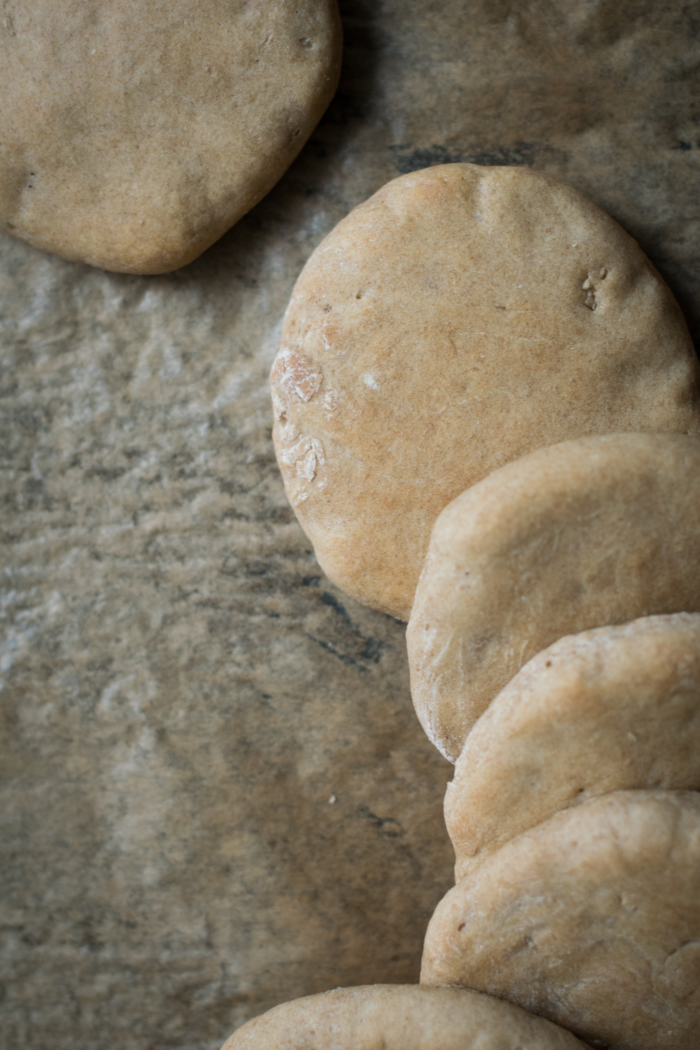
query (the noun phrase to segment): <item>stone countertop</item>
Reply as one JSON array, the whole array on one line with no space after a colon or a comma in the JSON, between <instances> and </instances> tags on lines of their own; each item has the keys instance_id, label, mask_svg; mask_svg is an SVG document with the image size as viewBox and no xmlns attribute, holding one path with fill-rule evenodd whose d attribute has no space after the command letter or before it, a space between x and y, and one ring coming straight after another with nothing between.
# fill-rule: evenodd
<instances>
[{"instance_id":1,"label":"stone countertop","mask_svg":"<svg viewBox=\"0 0 700 1050\"><path fill-rule=\"evenodd\" d=\"M0 1043L9 1050L216 1050L234 1027L280 1001L339 985L416 981L426 921L452 880L452 855L440 811L449 768L422 735L410 703L403 625L354 603L325 580L285 498L273 453L267 375L294 280L313 248L347 211L397 174L451 160L530 165L576 185L612 214L640 243L677 294L696 338L700 333L700 79L700 0L466 0L349 0L340 4L346 33L344 69L338 96L298 160L270 195L202 258L171 276L126 277L64 262L5 237L0 242L0 345L3 485L0 848Z\"/></svg>"}]
</instances>

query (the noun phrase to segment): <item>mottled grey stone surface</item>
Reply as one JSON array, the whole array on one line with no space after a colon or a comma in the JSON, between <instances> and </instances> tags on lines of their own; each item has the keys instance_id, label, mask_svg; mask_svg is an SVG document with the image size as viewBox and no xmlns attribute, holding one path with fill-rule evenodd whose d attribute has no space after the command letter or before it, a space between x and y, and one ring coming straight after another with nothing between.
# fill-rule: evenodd
<instances>
[{"instance_id":1,"label":"mottled grey stone surface","mask_svg":"<svg viewBox=\"0 0 700 1050\"><path fill-rule=\"evenodd\" d=\"M350 208L398 173L445 160L531 164L585 190L636 236L678 294L695 334L700 334L700 90L700 1L613 0L378 0L372 3L341 3L346 33L345 67L339 95L300 158L271 195L199 261L167 277L124 277L62 262L9 239L0 241L2 564L0 899L0 1044L4 1050L215 1050L234 1027L277 1002L337 985L416 980L425 925L453 875L440 806L449 769L423 738L410 706L402 625L347 600L324 580L286 502L272 451L266 376L293 281L314 246Z\"/></svg>"}]
</instances>

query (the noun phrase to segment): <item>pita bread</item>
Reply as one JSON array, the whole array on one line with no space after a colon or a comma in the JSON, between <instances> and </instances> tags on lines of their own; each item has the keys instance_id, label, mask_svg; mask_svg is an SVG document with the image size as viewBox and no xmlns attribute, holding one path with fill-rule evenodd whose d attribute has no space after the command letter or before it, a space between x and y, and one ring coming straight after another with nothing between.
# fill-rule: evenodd
<instances>
[{"instance_id":1,"label":"pita bread","mask_svg":"<svg viewBox=\"0 0 700 1050\"><path fill-rule=\"evenodd\" d=\"M341 32L336 0L297 0L292 4L261 0L253 4L232 0L80 0L5 0L0 41L0 63L3 69L3 106L0 115L0 228L46 251L111 270L134 273L161 273L184 265L205 250L272 188L302 147L333 95L339 74Z\"/></svg>"},{"instance_id":2,"label":"pita bread","mask_svg":"<svg viewBox=\"0 0 700 1050\"><path fill-rule=\"evenodd\" d=\"M445 756L455 762L475 721L526 662L562 636L601 626L620 624L643 616L700 611L700 438L667 434L621 434L586 438L541 449L496 471L452 502L436 522L407 633L413 700L424 730Z\"/></svg>"},{"instance_id":3,"label":"pita bread","mask_svg":"<svg viewBox=\"0 0 700 1050\"><path fill-rule=\"evenodd\" d=\"M700 1028L700 795L685 792L637 791L612 793L566 811L510 841L443 897L431 920L425 942L421 980L427 984L466 985L509 1000L558 1023L589 1042L615 1050L696 1050Z\"/></svg>"},{"instance_id":4,"label":"pita bread","mask_svg":"<svg viewBox=\"0 0 700 1050\"><path fill-rule=\"evenodd\" d=\"M622 626L604 627L561 639L532 659L497 696L469 733L445 797L445 819L456 854L456 880L466 877L474 866L509 840L566 808L616 790L647 788L700 790L700 614L683 614L643 618Z\"/></svg>"},{"instance_id":5,"label":"pita bread","mask_svg":"<svg viewBox=\"0 0 700 1050\"><path fill-rule=\"evenodd\" d=\"M508 1003L471 991L413 986L375 985L335 990L286 1003L249 1022L236 1031L224 1045L223 1050L325 1050L581 1050L583 1044L567 1032Z\"/></svg>"},{"instance_id":6,"label":"pita bread","mask_svg":"<svg viewBox=\"0 0 700 1050\"><path fill-rule=\"evenodd\" d=\"M644 430L700 433L697 394L698 366L683 318L669 291L634 241L594 204L569 187L523 167L484 167L455 163L396 178L349 215L316 249L298 280L285 319L281 349L271 372L275 445L288 496L329 579L360 601L407 620L434 519L451 500L494 470L534 449L587 434Z\"/></svg>"}]
</instances>

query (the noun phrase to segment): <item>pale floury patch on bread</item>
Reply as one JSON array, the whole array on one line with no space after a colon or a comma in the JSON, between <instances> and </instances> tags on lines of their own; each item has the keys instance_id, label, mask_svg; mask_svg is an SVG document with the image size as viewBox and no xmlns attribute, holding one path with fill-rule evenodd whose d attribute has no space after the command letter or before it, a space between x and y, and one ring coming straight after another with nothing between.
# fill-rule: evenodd
<instances>
[{"instance_id":1,"label":"pale floury patch on bread","mask_svg":"<svg viewBox=\"0 0 700 1050\"><path fill-rule=\"evenodd\" d=\"M527 661L559 638L600 626L620 624L643 616L700 611L700 437L639 433L591 437L543 448L500 469L450 503L436 522L407 633L412 693L417 713L427 734L445 756L455 762L475 721Z\"/></svg>"},{"instance_id":2,"label":"pale floury patch on bread","mask_svg":"<svg viewBox=\"0 0 700 1050\"><path fill-rule=\"evenodd\" d=\"M632 788L700 789L700 614L682 614L642 618L621 626L605 627L562 638L530 661L497 696L469 733L445 797L445 821L456 853L456 880L466 877L476 865L510 839L567 808L608 792Z\"/></svg>"},{"instance_id":3,"label":"pale floury patch on bread","mask_svg":"<svg viewBox=\"0 0 700 1050\"><path fill-rule=\"evenodd\" d=\"M235 1032L224 1045L223 1050L381 1050L582 1050L583 1044L568 1032L511 1004L468 990L411 986L373 985L335 990L286 1003L247 1023Z\"/></svg>"},{"instance_id":4,"label":"pale floury patch on bread","mask_svg":"<svg viewBox=\"0 0 700 1050\"><path fill-rule=\"evenodd\" d=\"M566 1027L593 1045L618 1050L697 1050L700 1027L700 795L688 792L634 791L612 793L561 813L503 846L445 896L431 919L425 942L421 980L428 984L464 984L517 1003Z\"/></svg>"},{"instance_id":5,"label":"pale floury patch on bread","mask_svg":"<svg viewBox=\"0 0 700 1050\"><path fill-rule=\"evenodd\" d=\"M612 219L574 189L527 169L456 164L428 169L396 179L351 213L316 249L298 280L286 315L280 353L272 370L275 444L288 495L328 577L358 600L407 620L434 519L451 500L495 469L536 448L587 434L639 430L699 433L697 363L684 321L667 287L635 243Z\"/></svg>"},{"instance_id":6,"label":"pale floury patch on bread","mask_svg":"<svg viewBox=\"0 0 700 1050\"><path fill-rule=\"evenodd\" d=\"M255 1L191 0L5 0L0 27L0 61L3 71L3 105L0 114L0 228L50 252L111 270L138 273L161 273L186 264L207 248L269 191L298 153L333 96L340 69L341 31L336 0Z\"/></svg>"}]
</instances>

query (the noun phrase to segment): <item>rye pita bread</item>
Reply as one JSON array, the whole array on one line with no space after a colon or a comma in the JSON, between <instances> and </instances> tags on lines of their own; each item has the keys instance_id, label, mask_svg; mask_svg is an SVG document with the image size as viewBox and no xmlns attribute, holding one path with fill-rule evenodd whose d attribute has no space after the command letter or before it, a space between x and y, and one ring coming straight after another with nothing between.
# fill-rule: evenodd
<instances>
[{"instance_id":1,"label":"rye pita bread","mask_svg":"<svg viewBox=\"0 0 700 1050\"><path fill-rule=\"evenodd\" d=\"M408 986L375 985L330 991L283 1004L239 1028L224 1045L223 1050L380 1050L581 1050L584 1044L565 1031L508 1003L472 991Z\"/></svg>"},{"instance_id":2,"label":"rye pita bread","mask_svg":"<svg viewBox=\"0 0 700 1050\"><path fill-rule=\"evenodd\" d=\"M506 844L445 896L431 919L426 938L421 979L426 984L463 984L506 999L560 1024L591 1043L615 1050L697 1050L700 1027L700 795L682 792L638 791L609 794L564 812Z\"/></svg>"},{"instance_id":3,"label":"rye pita bread","mask_svg":"<svg viewBox=\"0 0 700 1050\"><path fill-rule=\"evenodd\" d=\"M272 370L275 445L288 496L329 578L360 601L407 620L434 519L451 500L495 469L536 448L588 434L643 430L699 433L696 360L682 315L666 286L635 243L610 217L572 188L523 167L483 167L459 163L423 170L394 180L345 218L314 252L297 282L285 319L281 349Z\"/></svg>"},{"instance_id":4,"label":"rye pita bread","mask_svg":"<svg viewBox=\"0 0 700 1050\"><path fill-rule=\"evenodd\" d=\"M561 637L600 626L620 624L643 616L700 611L700 448L698 437L666 434L621 434L586 438L541 449L498 470L452 502L436 522L407 633L413 700L421 723L435 745L453 762L458 757L470 728L492 700L529 659Z\"/></svg>"},{"instance_id":5,"label":"rye pita bread","mask_svg":"<svg viewBox=\"0 0 700 1050\"><path fill-rule=\"evenodd\" d=\"M0 114L0 228L57 255L121 272L162 273L183 265L199 255L269 191L298 153L332 97L340 71L341 31L336 0L296 0L293 4L264 0L79 0L5 0L0 31L0 64L3 70L3 105Z\"/></svg>"},{"instance_id":6,"label":"rye pita bread","mask_svg":"<svg viewBox=\"0 0 700 1050\"><path fill-rule=\"evenodd\" d=\"M469 733L444 800L446 824L456 853L456 881L466 877L474 866L510 839L569 807L615 790L649 788L700 790L700 614L683 614L642 618L622 626L604 627L561 639L532 659L497 696Z\"/></svg>"}]
</instances>

